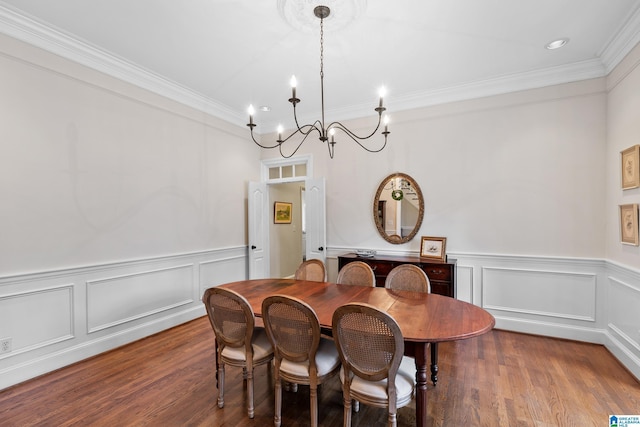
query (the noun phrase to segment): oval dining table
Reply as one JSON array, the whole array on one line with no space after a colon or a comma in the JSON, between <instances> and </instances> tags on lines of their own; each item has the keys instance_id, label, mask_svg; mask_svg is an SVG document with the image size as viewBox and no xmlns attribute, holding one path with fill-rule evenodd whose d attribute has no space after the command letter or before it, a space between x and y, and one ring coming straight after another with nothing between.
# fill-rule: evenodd
<instances>
[{"instance_id":1,"label":"oval dining table","mask_svg":"<svg viewBox=\"0 0 640 427\"><path fill-rule=\"evenodd\" d=\"M257 317L261 317L262 301L268 296L279 294L297 298L309 304L317 314L322 331L330 334L333 312L340 306L351 302L366 303L386 312L394 318L400 327L404 340L406 355L414 358L416 367L416 426L427 426L427 386L428 350L430 343L435 343L466 339L481 335L491 330L495 324L495 318L482 308L466 302L437 294L395 290L386 288L343 285L327 282L320 282L278 278L245 280L224 284L219 286L236 291L247 299Z\"/></svg>"}]
</instances>

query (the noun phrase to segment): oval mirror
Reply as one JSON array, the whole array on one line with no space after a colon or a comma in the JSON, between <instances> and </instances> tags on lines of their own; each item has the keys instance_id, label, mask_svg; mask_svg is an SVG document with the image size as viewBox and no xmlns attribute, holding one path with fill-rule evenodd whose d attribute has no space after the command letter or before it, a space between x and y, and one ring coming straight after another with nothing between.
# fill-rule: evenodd
<instances>
[{"instance_id":1,"label":"oval mirror","mask_svg":"<svg viewBox=\"0 0 640 427\"><path fill-rule=\"evenodd\" d=\"M394 173L385 178L380 184L376 193L373 206L374 220L378 231L385 240L394 244L399 244L408 242L416 235L421 225L424 213L424 201L420 188L413 178L403 173Z\"/></svg>"}]
</instances>

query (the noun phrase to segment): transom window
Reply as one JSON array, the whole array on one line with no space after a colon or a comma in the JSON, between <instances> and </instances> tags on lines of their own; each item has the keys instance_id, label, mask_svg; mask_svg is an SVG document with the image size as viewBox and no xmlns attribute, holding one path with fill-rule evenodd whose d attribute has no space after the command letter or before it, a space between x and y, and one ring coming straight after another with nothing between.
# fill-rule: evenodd
<instances>
[{"instance_id":1,"label":"transom window","mask_svg":"<svg viewBox=\"0 0 640 427\"><path fill-rule=\"evenodd\" d=\"M269 183L276 183L296 181L300 181L313 176L312 171L312 160L311 156L301 156L299 157L284 159L268 159L262 161L262 181Z\"/></svg>"}]
</instances>

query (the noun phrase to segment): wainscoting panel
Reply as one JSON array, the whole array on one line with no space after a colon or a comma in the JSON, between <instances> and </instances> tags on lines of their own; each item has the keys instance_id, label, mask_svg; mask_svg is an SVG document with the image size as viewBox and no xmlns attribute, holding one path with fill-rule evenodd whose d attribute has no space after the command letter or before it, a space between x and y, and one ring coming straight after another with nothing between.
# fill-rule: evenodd
<instances>
[{"instance_id":1,"label":"wainscoting panel","mask_svg":"<svg viewBox=\"0 0 640 427\"><path fill-rule=\"evenodd\" d=\"M483 308L487 309L531 314L546 317L570 319L595 322L596 308L596 275L566 272L487 267L482 269Z\"/></svg>"},{"instance_id":2,"label":"wainscoting panel","mask_svg":"<svg viewBox=\"0 0 640 427\"><path fill-rule=\"evenodd\" d=\"M472 266L465 266L458 264L456 266L456 299L474 304L473 293L473 274L474 270Z\"/></svg>"},{"instance_id":3,"label":"wainscoting panel","mask_svg":"<svg viewBox=\"0 0 640 427\"><path fill-rule=\"evenodd\" d=\"M0 278L0 338L12 338L12 351L0 355L0 390L15 384L205 315L201 297L204 287L229 281L246 279L246 246L240 246L206 251L115 263L32 273Z\"/></svg>"},{"instance_id":4,"label":"wainscoting panel","mask_svg":"<svg viewBox=\"0 0 640 427\"><path fill-rule=\"evenodd\" d=\"M12 338L12 352L0 354L0 359L37 349L73 338L73 285L70 284L6 295L0 295L0 338Z\"/></svg>"},{"instance_id":5,"label":"wainscoting panel","mask_svg":"<svg viewBox=\"0 0 640 427\"><path fill-rule=\"evenodd\" d=\"M608 311L610 314L608 321L608 326L613 334L629 348L633 350L638 357L640 357L640 289L629 284L610 277L609 307Z\"/></svg>"},{"instance_id":6,"label":"wainscoting panel","mask_svg":"<svg viewBox=\"0 0 640 427\"><path fill-rule=\"evenodd\" d=\"M193 265L189 264L168 268L120 276L101 278L87 282L87 331L91 333L178 307L193 302L192 293L193 279L192 275Z\"/></svg>"},{"instance_id":7,"label":"wainscoting panel","mask_svg":"<svg viewBox=\"0 0 640 427\"><path fill-rule=\"evenodd\" d=\"M200 280L199 293L200 301L206 289L226 283L242 280L248 277L247 266L247 258L243 255L237 255L209 261L206 261L199 264L199 276Z\"/></svg>"}]
</instances>

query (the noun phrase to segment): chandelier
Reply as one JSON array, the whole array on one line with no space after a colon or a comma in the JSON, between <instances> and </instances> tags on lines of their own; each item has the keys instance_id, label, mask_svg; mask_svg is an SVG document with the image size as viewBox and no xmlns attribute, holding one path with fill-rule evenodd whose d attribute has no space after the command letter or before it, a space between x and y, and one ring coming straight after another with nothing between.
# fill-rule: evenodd
<instances>
[{"instance_id":1,"label":"chandelier","mask_svg":"<svg viewBox=\"0 0 640 427\"><path fill-rule=\"evenodd\" d=\"M335 137L336 129L341 130L343 134L349 137L365 150L373 153L382 151L387 144L388 128L388 115L383 118L382 113L387 109L383 106L384 88L380 90L379 106L374 109L378 114L378 121L376 127L369 135L361 136L356 134L340 122L335 121L325 126L324 83L323 60L324 49L323 42L323 29L324 19L330 15L330 7L320 5L314 8L314 15L320 19L320 64L321 110L321 119L311 124L299 125L295 106L302 101L296 97L296 80L294 75L291 79L292 95L288 100L293 106L293 112L296 128L292 133L283 139L283 129L280 125L277 130L278 138L274 145L264 145L256 141L253 131L256 126L253 121L254 109L252 105L249 106L249 121L247 125L250 129L251 137L255 144L266 149L278 148L282 157L288 158L294 155L302 145L310 134L317 132L320 141L326 144L331 158L333 159L336 142ZM380 148L372 149L364 145L362 141L369 139L377 133L384 120L384 131L380 132L384 137L384 143ZM297 134L301 134L302 139L292 152L288 155L283 152L283 145Z\"/></svg>"}]
</instances>

